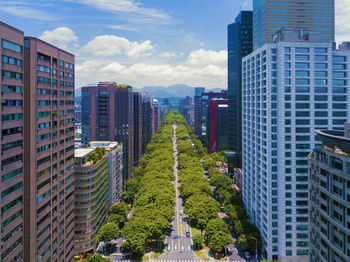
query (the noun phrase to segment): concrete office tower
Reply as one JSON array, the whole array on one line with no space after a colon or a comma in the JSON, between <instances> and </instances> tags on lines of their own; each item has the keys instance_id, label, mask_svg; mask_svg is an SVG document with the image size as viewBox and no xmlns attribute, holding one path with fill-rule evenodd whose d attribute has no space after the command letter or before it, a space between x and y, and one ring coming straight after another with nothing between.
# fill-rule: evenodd
<instances>
[{"instance_id":1,"label":"concrete office tower","mask_svg":"<svg viewBox=\"0 0 350 262\"><path fill-rule=\"evenodd\" d=\"M1 76L1 91L0 95L1 99L1 141L0 139L1 151L0 159L1 161L0 184L1 200L0 204L1 210L0 223L1 227L0 236L1 241L0 252L0 261L23 261L23 246L24 242L23 235L23 227L24 207L23 198L24 192L23 159L23 94L24 90L23 85L23 60L24 56L23 43L23 32L8 25L0 22L1 60L0 66Z\"/></svg>"},{"instance_id":2,"label":"concrete office tower","mask_svg":"<svg viewBox=\"0 0 350 262\"><path fill-rule=\"evenodd\" d=\"M140 160L142 156L142 131L143 133L142 126L142 94L140 93L134 92L133 94L134 118L134 166L138 166Z\"/></svg>"},{"instance_id":3,"label":"concrete office tower","mask_svg":"<svg viewBox=\"0 0 350 262\"><path fill-rule=\"evenodd\" d=\"M211 153L215 152L219 152L223 150L227 150L228 146L228 131L227 124L229 119L228 104L228 99L211 99L208 106L207 125L207 129L206 127L208 133L207 138L208 152Z\"/></svg>"},{"instance_id":4,"label":"concrete office tower","mask_svg":"<svg viewBox=\"0 0 350 262\"><path fill-rule=\"evenodd\" d=\"M90 147L88 148L93 148L102 147L106 149L108 157L108 197L109 207L118 202L120 202L122 196L123 188L123 153L123 149L122 145L116 142L105 141L94 141L90 143Z\"/></svg>"},{"instance_id":5,"label":"concrete office tower","mask_svg":"<svg viewBox=\"0 0 350 262\"><path fill-rule=\"evenodd\" d=\"M350 255L350 151L350 126L348 122L345 127L345 131L321 130L316 131L322 142L322 147L315 149L309 157L309 210L310 220L309 224L310 244L309 261L314 262L324 262L331 261L338 262L349 261Z\"/></svg>"},{"instance_id":6,"label":"concrete office tower","mask_svg":"<svg viewBox=\"0 0 350 262\"><path fill-rule=\"evenodd\" d=\"M253 0L254 18L254 50L262 46L267 43L271 43L273 34L277 31L283 28L296 28L319 33L321 42L325 42L329 43L334 41L335 37L335 14L334 0L302 0L298 1L292 0Z\"/></svg>"},{"instance_id":7,"label":"concrete office tower","mask_svg":"<svg viewBox=\"0 0 350 262\"><path fill-rule=\"evenodd\" d=\"M94 252L96 247L96 236L102 225L107 221L109 203L108 199L109 185L108 181L109 173L109 158L107 154L96 158L96 148L87 148L75 149L75 190L74 192L76 201L75 204L75 225L74 232L75 238L74 243L75 253L80 253Z\"/></svg>"},{"instance_id":8,"label":"concrete office tower","mask_svg":"<svg viewBox=\"0 0 350 262\"><path fill-rule=\"evenodd\" d=\"M115 141L123 144L123 173L124 171L123 179L126 180L132 176L132 172L134 156L134 117L133 92L130 86L119 85L113 82L101 82L96 86L88 86L82 88L82 142L86 147L90 141Z\"/></svg>"},{"instance_id":9,"label":"concrete office tower","mask_svg":"<svg viewBox=\"0 0 350 262\"><path fill-rule=\"evenodd\" d=\"M142 93L142 154L144 154L148 143L149 143L152 137L152 98L149 94L145 93Z\"/></svg>"},{"instance_id":10,"label":"concrete office tower","mask_svg":"<svg viewBox=\"0 0 350 262\"><path fill-rule=\"evenodd\" d=\"M73 261L74 252L73 248L74 240L74 132L74 56L56 47L35 38L24 37L24 123L25 127L24 140L24 169L25 173L24 186L25 195L24 200L24 261Z\"/></svg>"},{"instance_id":11,"label":"concrete office tower","mask_svg":"<svg viewBox=\"0 0 350 262\"><path fill-rule=\"evenodd\" d=\"M253 49L253 11L241 11L233 24L228 25L228 94L229 112L228 131L229 133L228 148L225 148L235 153L235 157L233 165L235 167L241 167L242 133L242 71L241 66L243 57L251 53Z\"/></svg>"},{"instance_id":12,"label":"concrete office tower","mask_svg":"<svg viewBox=\"0 0 350 262\"><path fill-rule=\"evenodd\" d=\"M312 35L304 35L299 31L283 31L278 35L282 40L285 33L294 42L279 41L275 43L265 45L243 59L242 65L243 81L243 200L251 220L260 230L264 244L264 250L268 259L279 259L285 261L307 259L308 251L308 192L307 182L308 168L307 157L311 149L320 144L313 131L317 129L343 129L344 124L347 120L350 109L348 84L350 80L348 72L350 57L350 50L332 50L332 43L311 42L306 39L313 39Z\"/></svg>"},{"instance_id":13,"label":"concrete office tower","mask_svg":"<svg viewBox=\"0 0 350 262\"><path fill-rule=\"evenodd\" d=\"M203 87L197 87L195 88L194 107L194 130L196 135L199 136L201 135L201 94L205 92L205 88Z\"/></svg>"}]
</instances>

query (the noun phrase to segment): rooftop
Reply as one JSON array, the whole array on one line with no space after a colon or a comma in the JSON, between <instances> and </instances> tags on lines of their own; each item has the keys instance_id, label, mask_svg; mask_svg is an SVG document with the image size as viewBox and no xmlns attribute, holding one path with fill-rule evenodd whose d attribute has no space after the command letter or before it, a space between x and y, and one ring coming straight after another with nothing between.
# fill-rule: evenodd
<instances>
[{"instance_id":1,"label":"rooftop","mask_svg":"<svg viewBox=\"0 0 350 262\"><path fill-rule=\"evenodd\" d=\"M346 137L345 136L343 131L331 130L315 130L315 132L320 138L323 144L329 148L330 148L334 150L340 150L348 154L350 153L350 138Z\"/></svg>"},{"instance_id":2,"label":"rooftop","mask_svg":"<svg viewBox=\"0 0 350 262\"><path fill-rule=\"evenodd\" d=\"M95 151L95 148L77 148L79 149L75 149L75 158L84 158L88 156L88 155L94 151Z\"/></svg>"}]
</instances>

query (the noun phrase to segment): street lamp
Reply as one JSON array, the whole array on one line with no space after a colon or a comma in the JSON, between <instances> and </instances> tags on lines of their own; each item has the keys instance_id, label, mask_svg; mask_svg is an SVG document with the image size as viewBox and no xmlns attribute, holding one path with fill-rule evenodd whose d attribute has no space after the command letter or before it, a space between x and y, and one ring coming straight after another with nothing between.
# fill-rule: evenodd
<instances>
[{"instance_id":1,"label":"street lamp","mask_svg":"<svg viewBox=\"0 0 350 262\"><path fill-rule=\"evenodd\" d=\"M250 238L255 240L256 244L255 256L256 260L258 260L258 256L257 243L257 239L254 237L250 237Z\"/></svg>"}]
</instances>

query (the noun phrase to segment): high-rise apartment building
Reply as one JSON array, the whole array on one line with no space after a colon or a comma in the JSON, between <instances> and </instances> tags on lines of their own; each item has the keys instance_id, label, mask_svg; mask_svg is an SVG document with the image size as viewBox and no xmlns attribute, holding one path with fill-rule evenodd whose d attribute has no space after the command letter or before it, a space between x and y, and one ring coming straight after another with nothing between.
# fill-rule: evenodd
<instances>
[{"instance_id":1,"label":"high-rise apartment building","mask_svg":"<svg viewBox=\"0 0 350 262\"><path fill-rule=\"evenodd\" d=\"M105 148L108 156L108 197L109 207L121 200L123 189L123 149L122 145L116 142L104 141L93 141L88 144L91 144L89 148L96 149L97 147L101 147Z\"/></svg>"},{"instance_id":2,"label":"high-rise apartment building","mask_svg":"<svg viewBox=\"0 0 350 262\"><path fill-rule=\"evenodd\" d=\"M331 261L338 262L349 261L350 255L350 156L350 126L348 122L345 126L345 131L331 130L318 130L316 131L322 142L322 147L315 149L309 157L309 235L310 245L309 262L324 262Z\"/></svg>"},{"instance_id":3,"label":"high-rise apartment building","mask_svg":"<svg viewBox=\"0 0 350 262\"><path fill-rule=\"evenodd\" d=\"M148 94L143 92L142 97L142 154L144 154L148 143L149 143L152 137L152 97Z\"/></svg>"},{"instance_id":4,"label":"high-rise apartment building","mask_svg":"<svg viewBox=\"0 0 350 262\"><path fill-rule=\"evenodd\" d=\"M207 138L208 152L211 153L215 152L219 152L223 150L227 150L228 146L228 131L227 124L229 119L228 104L228 99L211 99L208 106L207 125Z\"/></svg>"},{"instance_id":5,"label":"high-rise apartment building","mask_svg":"<svg viewBox=\"0 0 350 262\"><path fill-rule=\"evenodd\" d=\"M102 225L106 222L109 208L109 158L106 154L100 156L96 156L96 148L87 148L75 149L75 188L74 192L76 201L75 204L75 225L74 229L75 233L75 238L74 243L75 253L81 253L94 252L96 247L96 236Z\"/></svg>"},{"instance_id":6,"label":"high-rise apartment building","mask_svg":"<svg viewBox=\"0 0 350 262\"><path fill-rule=\"evenodd\" d=\"M24 261L73 261L74 249L74 131L74 55L33 37L24 37L24 124L25 128L24 137L24 240Z\"/></svg>"},{"instance_id":7,"label":"high-rise apartment building","mask_svg":"<svg viewBox=\"0 0 350 262\"><path fill-rule=\"evenodd\" d=\"M197 87L195 88L194 107L194 130L196 135L199 136L200 136L201 132L201 94L205 92L205 88L203 87Z\"/></svg>"},{"instance_id":8,"label":"high-rise apartment building","mask_svg":"<svg viewBox=\"0 0 350 262\"><path fill-rule=\"evenodd\" d=\"M137 92L133 92L133 101L134 111L133 109L134 115L134 166L138 166L140 160L142 156L142 105L142 94Z\"/></svg>"},{"instance_id":9,"label":"high-rise apartment building","mask_svg":"<svg viewBox=\"0 0 350 262\"><path fill-rule=\"evenodd\" d=\"M264 44L272 42L272 37L275 32L283 28L296 28L319 33L320 41L329 43L334 41L335 37L335 15L334 0L304 0L300 1L288 0L253 0L254 18L254 50L264 45Z\"/></svg>"},{"instance_id":10,"label":"high-rise apartment building","mask_svg":"<svg viewBox=\"0 0 350 262\"><path fill-rule=\"evenodd\" d=\"M134 154L134 115L133 92L131 87L109 82L101 82L96 86L88 86L82 88L82 143L86 146L91 141L115 141L123 144L123 162L124 181L131 177L132 173Z\"/></svg>"},{"instance_id":11,"label":"high-rise apartment building","mask_svg":"<svg viewBox=\"0 0 350 262\"><path fill-rule=\"evenodd\" d=\"M1 200L0 204L1 210L0 223L1 227L0 236L1 243L0 250L0 261L23 261L24 256L23 251L24 240L23 236L24 226L24 171L23 162L24 158L23 141L23 94L24 90L23 85L23 62L24 58L23 39L23 32L8 25L0 22L1 60L0 66L1 76L1 106L0 110L1 116L1 141L0 139L1 151L0 159L1 161L0 184Z\"/></svg>"},{"instance_id":12,"label":"high-rise apartment building","mask_svg":"<svg viewBox=\"0 0 350 262\"><path fill-rule=\"evenodd\" d=\"M235 152L235 157L233 165L237 167L241 167L242 132L242 71L241 66L242 62L242 58L252 52L253 48L253 11L241 11L232 24L228 25L228 92L229 114L229 126L228 124L229 140L228 149L233 152Z\"/></svg>"},{"instance_id":13,"label":"high-rise apartment building","mask_svg":"<svg viewBox=\"0 0 350 262\"><path fill-rule=\"evenodd\" d=\"M312 148L316 148L320 143L313 133L314 129L343 129L344 122L348 120L350 108L349 99L350 92L348 85L350 78L348 72L350 57L350 50L333 50L332 43L325 43L317 42L314 35L296 30L278 32L277 43L267 44L263 46L244 58L242 63L243 89L243 201L252 222L256 224L260 231L263 239L265 253L268 259L280 259L284 261L307 260L308 250L308 190L307 182L308 168L307 156ZM316 42L306 40L313 38Z\"/></svg>"}]
</instances>

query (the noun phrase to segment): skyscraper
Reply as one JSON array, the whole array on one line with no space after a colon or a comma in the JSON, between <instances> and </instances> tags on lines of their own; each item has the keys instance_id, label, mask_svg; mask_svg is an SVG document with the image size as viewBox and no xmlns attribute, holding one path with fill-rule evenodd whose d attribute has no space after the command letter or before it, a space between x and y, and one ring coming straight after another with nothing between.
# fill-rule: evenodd
<instances>
[{"instance_id":1,"label":"skyscraper","mask_svg":"<svg viewBox=\"0 0 350 262\"><path fill-rule=\"evenodd\" d=\"M263 46L244 58L242 66L243 83L243 201L252 222L256 224L261 233L264 245L264 249L268 259L295 260L307 260L308 248L308 190L307 182L308 168L308 156L310 149L319 147L320 143L313 132L314 129L343 129L344 123L348 120L350 108L349 101L350 92L348 85L350 79L347 71L350 59L350 50L333 50L332 43L326 43L318 42L315 36L304 31L294 30L283 30L277 34L275 43L267 44ZM306 40L312 38L315 42Z\"/></svg>"},{"instance_id":2,"label":"skyscraper","mask_svg":"<svg viewBox=\"0 0 350 262\"><path fill-rule=\"evenodd\" d=\"M24 137L24 221L24 261L73 261L74 250L74 153L74 56L52 45L31 37L24 37L24 124L25 128Z\"/></svg>"},{"instance_id":3,"label":"skyscraper","mask_svg":"<svg viewBox=\"0 0 350 262\"><path fill-rule=\"evenodd\" d=\"M194 107L194 126L195 134L200 137L201 131L201 94L205 92L205 88L203 87L197 87L195 88Z\"/></svg>"},{"instance_id":4,"label":"skyscraper","mask_svg":"<svg viewBox=\"0 0 350 262\"><path fill-rule=\"evenodd\" d=\"M1 151L0 159L1 161L1 177L0 184L1 200L0 204L1 210L0 223L1 227L0 236L1 241L0 252L0 261L22 261L23 257L23 247L24 241L23 237L24 223L24 191L23 144L23 94L24 90L23 85L23 61L24 57L23 42L23 32L8 25L0 22L1 56L0 70L1 72L1 107L0 111L1 115L1 141L0 139Z\"/></svg>"},{"instance_id":5,"label":"skyscraper","mask_svg":"<svg viewBox=\"0 0 350 262\"><path fill-rule=\"evenodd\" d=\"M334 0L305 0L301 1L287 0L254 0L253 4L254 14L254 50L262 46L266 43L271 43L273 34L282 28L293 28L304 29L308 31L318 32L320 36L320 41L329 43L334 41L335 37L335 15Z\"/></svg>"},{"instance_id":6,"label":"skyscraper","mask_svg":"<svg viewBox=\"0 0 350 262\"><path fill-rule=\"evenodd\" d=\"M208 106L207 125L207 141L208 149L209 153L218 152L223 150L227 150L228 146L228 130L227 126L228 120L228 99L211 99Z\"/></svg>"},{"instance_id":7,"label":"skyscraper","mask_svg":"<svg viewBox=\"0 0 350 262\"><path fill-rule=\"evenodd\" d=\"M133 92L134 114L134 166L138 166L139 160L141 159L142 153L142 94L137 92Z\"/></svg>"},{"instance_id":8,"label":"skyscraper","mask_svg":"<svg viewBox=\"0 0 350 262\"><path fill-rule=\"evenodd\" d=\"M142 154L144 154L147 146L152 137L152 97L148 94L143 92L142 97Z\"/></svg>"},{"instance_id":9,"label":"skyscraper","mask_svg":"<svg viewBox=\"0 0 350 262\"><path fill-rule=\"evenodd\" d=\"M322 142L322 147L315 149L309 157L309 212L310 216L309 225L310 252L309 261L314 262L325 261L348 261L350 256L350 178L349 174L350 162L350 127L348 122L345 126L345 131L329 130L315 130Z\"/></svg>"},{"instance_id":10,"label":"skyscraper","mask_svg":"<svg viewBox=\"0 0 350 262\"><path fill-rule=\"evenodd\" d=\"M229 123L228 127L229 136L228 140L229 144L229 150L235 152L235 158L233 166L237 167L241 167L242 132L242 70L241 66L242 62L242 58L252 52L253 48L253 11L241 11L233 24L228 25L228 92L229 114Z\"/></svg>"},{"instance_id":11,"label":"skyscraper","mask_svg":"<svg viewBox=\"0 0 350 262\"><path fill-rule=\"evenodd\" d=\"M115 141L123 144L123 162L124 181L131 177L132 173L134 154L134 108L132 87L121 85L111 82L101 82L96 86L88 86L82 88L82 143L86 146L91 141Z\"/></svg>"},{"instance_id":12,"label":"skyscraper","mask_svg":"<svg viewBox=\"0 0 350 262\"><path fill-rule=\"evenodd\" d=\"M156 132L159 126L159 115L160 107L159 103L157 99L153 99L152 101L153 117L153 127L152 134L154 135Z\"/></svg>"}]
</instances>

